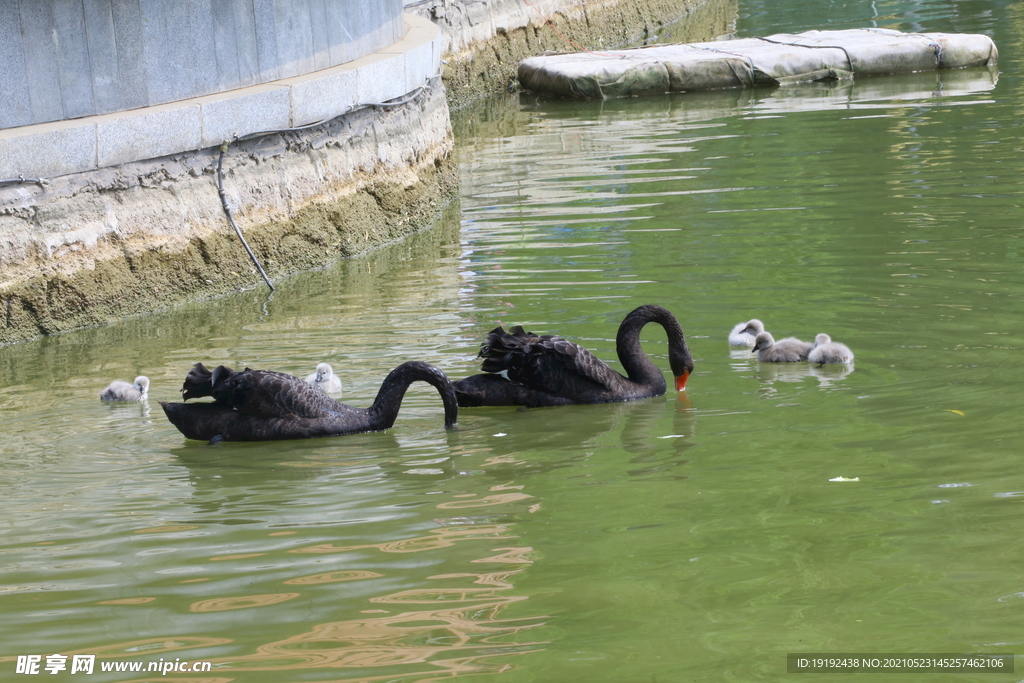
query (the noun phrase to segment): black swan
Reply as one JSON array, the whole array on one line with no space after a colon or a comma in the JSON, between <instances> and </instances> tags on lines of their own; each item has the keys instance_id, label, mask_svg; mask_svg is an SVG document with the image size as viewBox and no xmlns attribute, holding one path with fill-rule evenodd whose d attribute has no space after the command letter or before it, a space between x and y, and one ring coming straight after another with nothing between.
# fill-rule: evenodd
<instances>
[{"instance_id":1,"label":"black swan","mask_svg":"<svg viewBox=\"0 0 1024 683\"><path fill-rule=\"evenodd\" d=\"M757 335L752 351L757 353L758 360L764 362L793 362L806 361L813 344L791 337L784 338L776 342L769 332L762 332Z\"/></svg>"},{"instance_id":2,"label":"black swan","mask_svg":"<svg viewBox=\"0 0 1024 683\"><path fill-rule=\"evenodd\" d=\"M115 380L101 392L100 397L101 401L142 401L147 399L150 382L149 378L145 376L139 376L135 378L133 385L120 380Z\"/></svg>"},{"instance_id":3,"label":"black swan","mask_svg":"<svg viewBox=\"0 0 1024 683\"><path fill-rule=\"evenodd\" d=\"M844 344L838 342L834 342L829 335L822 333L815 336L815 342L813 347L808 355L808 360L812 363L820 365L827 364L844 364L853 362L854 356L851 350Z\"/></svg>"},{"instance_id":4,"label":"black swan","mask_svg":"<svg viewBox=\"0 0 1024 683\"><path fill-rule=\"evenodd\" d=\"M643 305L629 313L619 327L616 342L617 354L627 376L615 371L581 346L554 335L534 335L517 326L507 332L500 326L489 333L479 355L483 358L482 369L484 373L453 382L460 407L519 405L532 407L624 401L663 395L666 390L666 382L661 370L644 354L639 341L640 330L649 322L657 322L667 331L669 343L669 363L676 380L676 390L682 390L694 366L682 329L675 317L667 309L654 305Z\"/></svg>"},{"instance_id":5,"label":"black swan","mask_svg":"<svg viewBox=\"0 0 1024 683\"><path fill-rule=\"evenodd\" d=\"M751 319L750 321L738 323L733 329L729 335L728 342L730 346L751 349L755 344L755 340L757 335L764 331L764 324L758 319Z\"/></svg>"},{"instance_id":6,"label":"black swan","mask_svg":"<svg viewBox=\"0 0 1024 683\"><path fill-rule=\"evenodd\" d=\"M277 372L246 369L240 372L220 365L211 372L199 362L189 371L182 388L183 399L212 396L216 402L191 404L160 402L169 420L189 439L217 441L258 441L323 437L389 429L394 423L407 387L414 381L425 381L438 389L444 403L446 428L453 426L457 419L457 402L452 384L442 371L425 362L409 361L395 368L384 380L373 405L366 409L352 407L335 400L297 377Z\"/></svg>"},{"instance_id":7,"label":"black swan","mask_svg":"<svg viewBox=\"0 0 1024 683\"><path fill-rule=\"evenodd\" d=\"M340 393L342 390L342 384L340 379L334 373L332 366L327 363L319 363L316 367L316 371L307 376L306 382L315 387L327 393Z\"/></svg>"}]
</instances>

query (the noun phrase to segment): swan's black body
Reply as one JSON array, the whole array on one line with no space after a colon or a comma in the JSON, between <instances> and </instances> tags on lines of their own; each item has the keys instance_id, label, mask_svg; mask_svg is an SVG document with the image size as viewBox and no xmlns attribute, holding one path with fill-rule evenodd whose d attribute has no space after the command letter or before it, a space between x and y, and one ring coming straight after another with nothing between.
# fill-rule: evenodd
<instances>
[{"instance_id":1,"label":"swan's black body","mask_svg":"<svg viewBox=\"0 0 1024 683\"><path fill-rule=\"evenodd\" d=\"M463 407L518 405L534 407L633 400L662 395L667 390L663 374L643 352L639 340L640 331L650 321L664 326L669 338L669 363L676 380L676 388L682 390L694 366L681 326L669 311L657 305L644 305L630 312L620 325L616 342L618 356L627 376L615 371L581 346L554 335L534 335L517 326L506 332L501 326L491 331L481 348L482 368L487 374L475 375L454 383L459 405Z\"/></svg>"},{"instance_id":2,"label":"swan's black body","mask_svg":"<svg viewBox=\"0 0 1024 683\"><path fill-rule=\"evenodd\" d=\"M445 426L453 426L457 419L457 402L452 384L442 371L424 362L412 361L398 366L385 379L373 404L366 409L352 407L333 399L298 377L276 372L246 369L240 372L221 365L209 372L201 363L195 365L187 376L182 388L183 399L212 396L215 403L161 403L167 417L187 438L199 440L229 441L256 441L312 438L384 430L393 426L406 390L413 381L425 381L438 389L445 406Z\"/></svg>"}]
</instances>

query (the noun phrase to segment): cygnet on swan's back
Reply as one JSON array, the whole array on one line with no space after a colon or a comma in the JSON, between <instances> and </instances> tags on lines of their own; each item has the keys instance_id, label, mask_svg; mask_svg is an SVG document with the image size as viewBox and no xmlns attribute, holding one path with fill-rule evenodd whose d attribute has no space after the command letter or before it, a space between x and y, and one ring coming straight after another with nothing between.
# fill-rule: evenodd
<instances>
[{"instance_id":1,"label":"cygnet on swan's back","mask_svg":"<svg viewBox=\"0 0 1024 683\"><path fill-rule=\"evenodd\" d=\"M854 356L851 350L845 345L841 343L832 341L829 335L822 333L816 336L814 345L808 356L809 361L820 365L836 363L837 364L850 363L854 360Z\"/></svg>"},{"instance_id":2,"label":"cygnet on swan's back","mask_svg":"<svg viewBox=\"0 0 1024 683\"><path fill-rule=\"evenodd\" d=\"M334 374L332 366L327 363L321 363L316 366L316 371L307 377L306 381L313 386L320 389L326 393L336 393L342 391L342 384L340 379Z\"/></svg>"},{"instance_id":3,"label":"cygnet on swan's back","mask_svg":"<svg viewBox=\"0 0 1024 683\"><path fill-rule=\"evenodd\" d=\"M741 347L749 349L755 345L755 340L757 335L764 331L764 324L758 319L751 319L751 320L737 324L730 333L728 339L729 345L735 347Z\"/></svg>"},{"instance_id":4,"label":"cygnet on swan's back","mask_svg":"<svg viewBox=\"0 0 1024 683\"><path fill-rule=\"evenodd\" d=\"M769 332L761 332L757 336L752 350L757 353L759 362L793 362L806 361L813 344L791 337L784 338L776 342Z\"/></svg>"},{"instance_id":5,"label":"cygnet on swan's back","mask_svg":"<svg viewBox=\"0 0 1024 683\"><path fill-rule=\"evenodd\" d=\"M113 381L110 385L101 392L100 399L104 401L141 401L147 399L150 380L145 376L139 376L134 379L134 384L118 380Z\"/></svg>"}]
</instances>

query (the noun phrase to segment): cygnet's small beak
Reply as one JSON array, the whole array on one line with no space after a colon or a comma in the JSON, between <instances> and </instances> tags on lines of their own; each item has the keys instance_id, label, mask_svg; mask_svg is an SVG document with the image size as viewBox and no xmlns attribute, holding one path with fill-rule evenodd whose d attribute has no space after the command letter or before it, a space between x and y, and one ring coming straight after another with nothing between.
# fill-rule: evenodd
<instances>
[{"instance_id":1,"label":"cygnet's small beak","mask_svg":"<svg viewBox=\"0 0 1024 683\"><path fill-rule=\"evenodd\" d=\"M689 371L686 370L685 369L681 375L676 376L676 391L682 391L685 387L686 383L689 376Z\"/></svg>"}]
</instances>

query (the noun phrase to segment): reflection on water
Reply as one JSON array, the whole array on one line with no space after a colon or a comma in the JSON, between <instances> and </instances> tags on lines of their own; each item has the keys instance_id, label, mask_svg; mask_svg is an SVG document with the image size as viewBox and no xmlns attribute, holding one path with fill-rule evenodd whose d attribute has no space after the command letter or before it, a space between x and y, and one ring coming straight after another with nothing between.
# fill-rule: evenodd
<instances>
[{"instance_id":1,"label":"reflection on water","mask_svg":"<svg viewBox=\"0 0 1024 683\"><path fill-rule=\"evenodd\" d=\"M417 552L448 547L460 540L476 540L483 538L498 540L515 538L509 532L508 527L501 525L481 526L431 529L431 535L409 539L405 539L374 545L346 546L320 545L291 550L296 553L335 553L346 552L368 548L374 548L384 552L398 553Z\"/></svg>"},{"instance_id":2,"label":"reflection on water","mask_svg":"<svg viewBox=\"0 0 1024 683\"><path fill-rule=\"evenodd\" d=\"M509 641L544 623L536 620L502 618L503 609L511 602L526 598L499 593L502 589L512 587L506 580L521 570L501 572L499 582L494 575L480 575L478 581L495 584L494 588L426 589L382 597L375 602L402 605L407 611L394 615L320 624L309 631L278 642L260 646L253 655L213 661L231 671L292 671L313 668L348 669L339 680L352 680L353 675L365 681L413 680L411 677L497 673L511 669L510 665L495 660L528 653L542 648L545 642L525 640ZM454 605L441 609L416 609L412 606L435 603ZM367 676L368 671L381 672Z\"/></svg>"},{"instance_id":3,"label":"reflection on water","mask_svg":"<svg viewBox=\"0 0 1024 683\"><path fill-rule=\"evenodd\" d=\"M217 665L205 681L425 681L463 676L506 681L756 680L776 677L790 651L968 652L1019 649L1020 548L1016 504L1024 490L1016 415L1023 343L1015 328L1024 296L1020 132L1023 4L1007 2L762 3L742 2L734 28L740 36L858 25L990 33L1002 50L1001 72L966 70L781 88L595 102L556 102L518 95L498 97L456 119L463 195L434 228L376 253L279 282L273 298L254 290L156 315L0 349L0 490L6 506L0 522L0 672L22 654L98 654L102 660L208 659ZM615 335L625 313L642 303L660 303L680 317L697 367L684 392L641 401L543 410L463 409L455 432L443 429L435 390L414 384L391 431L327 439L211 446L184 440L156 409L155 401L176 399L187 369L196 361L276 369L304 376L323 360L340 372L351 405L369 406L385 374L404 360L424 359L457 378L477 372L479 342L499 323L564 335L616 367ZM856 366L758 363L750 353L729 351L725 337L737 320L753 318L805 339L824 329L856 352ZM150 376L149 403L102 405L97 394L111 378ZM645 352L667 371L665 334L654 326L641 334Z\"/></svg>"},{"instance_id":4,"label":"reflection on water","mask_svg":"<svg viewBox=\"0 0 1024 683\"><path fill-rule=\"evenodd\" d=\"M760 363L756 363L756 373L764 387L771 387L775 382L803 383L808 377L817 380L817 387L821 389L831 388L836 389L835 383L845 378L854 371L854 364L846 364L817 365L809 363ZM733 365L733 369L741 372L747 370L748 366Z\"/></svg>"},{"instance_id":5,"label":"reflection on water","mask_svg":"<svg viewBox=\"0 0 1024 683\"><path fill-rule=\"evenodd\" d=\"M515 594L512 580L532 563L530 547L498 546L483 556L468 560L473 564L496 564L503 568L490 572L464 572L436 574L425 578L429 583L446 582L444 587L411 588L374 596L367 601L379 608L360 610L364 614L383 614L317 624L308 631L257 647L252 654L214 659L214 665L227 671L293 671L324 668L350 670L341 680L411 680L423 676L499 673L512 667L505 658L541 650L546 642L533 639L526 632L544 625L545 616L504 616L509 605L529 599L529 595ZM428 553L448 548L458 542L493 542L515 540L511 525L483 524L464 517L445 520L452 525L431 530L429 535L368 545L338 546L326 544L296 548L288 552L303 554L348 553L370 549L385 553ZM440 511L510 505L531 498L516 486L495 486L490 495L457 494L461 497L435 505ZM385 573L346 570L285 581L292 585L310 585L340 581L386 579ZM232 609L254 606L256 597L265 605L301 596L295 593L276 596L253 596L252 604L240 604L239 599L208 601L192 606L193 611Z\"/></svg>"},{"instance_id":6,"label":"reflection on water","mask_svg":"<svg viewBox=\"0 0 1024 683\"><path fill-rule=\"evenodd\" d=\"M312 575L289 580L284 582L285 584L298 585L329 583L356 580L375 578L379 578L383 575L374 572L366 571L335 571L325 573Z\"/></svg>"},{"instance_id":7,"label":"reflection on water","mask_svg":"<svg viewBox=\"0 0 1024 683\"><path fill-rule=\"evenodd\" d=\"M189 607L191 612L214 612L244 609L255 607L263 607L276 604L300 597L301 593L281 593L272 594L245 596L205 600L194 603Z\"/></svg>"}]
</instances>

